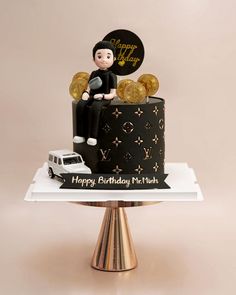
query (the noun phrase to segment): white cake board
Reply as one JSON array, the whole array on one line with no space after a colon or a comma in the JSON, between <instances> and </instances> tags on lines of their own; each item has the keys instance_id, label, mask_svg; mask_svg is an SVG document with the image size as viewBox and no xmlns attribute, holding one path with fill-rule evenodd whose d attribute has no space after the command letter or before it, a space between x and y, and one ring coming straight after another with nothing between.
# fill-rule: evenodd
<instances>
[{"instance_id":1,"label":"white cake board","mask_svg":"<svg viewBox=\"0 0 236 295\"><path fill-rule=\"evenodd\" d=\"M168 175L165 181L171 188L169 189L160 189L128 190L106 190L60 189L62 183L56 179L50 179L47 172L47 162L42 167L38 169L29 188L25 197L25 201L56 201L79 202L95 202L118 201L149 201L153 202L158 201L202 201L203 197L201 190L197 182L195 174L192 168L188 167L187 163L165 163L165 173Z\"/></svg>"}]
</instances>

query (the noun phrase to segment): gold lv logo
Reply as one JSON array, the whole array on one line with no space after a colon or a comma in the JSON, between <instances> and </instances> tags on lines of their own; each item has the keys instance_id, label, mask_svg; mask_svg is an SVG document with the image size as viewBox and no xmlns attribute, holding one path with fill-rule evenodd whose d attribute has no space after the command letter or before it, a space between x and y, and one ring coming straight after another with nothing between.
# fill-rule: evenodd
<instances>
[{"instance_id":1,"label":"gold lv logo","mask_svg":"<svg viewBox=\"0 0 236 295\"><path fill-rule=\"evenodd\" d=\"M100 149L100 150L102 156L101 161L110 161L111 159L109 156L109 154L111 150L111 149L106 150Z\"/></svg>"},{"instance_id":2,"label":"gold lv logo","mask_svg":"<svg viewBox=\"0 0 236 295\"><path fill-rule=\"evenodd\" d=\"M152 147L148 148L143 148L144 152L144 160L148 160L152 158L151 151L152 153Z\"/></svg>"}]
</instances>

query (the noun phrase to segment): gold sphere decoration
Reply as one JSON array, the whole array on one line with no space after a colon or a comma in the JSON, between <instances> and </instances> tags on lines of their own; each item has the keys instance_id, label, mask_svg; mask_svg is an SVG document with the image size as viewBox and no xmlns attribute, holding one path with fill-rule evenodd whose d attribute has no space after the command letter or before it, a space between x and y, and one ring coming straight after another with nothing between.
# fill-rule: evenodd
<instances>
[{"instance_id":1,"label":"gold sphere decoration","mask_svg":"<svg viewBox=\"0 0 236 295\"><path fill-rule=\"evenodd\" d=\"M134 81L130 79L125 79L120 81L119 80L119 84L118 82L116 93L117 91L117 95L121 100L125 100L124 92L126 87L131 83Z\"/></svg>"},{"instance_id":2,"label":"gold sphere decoration","mask_svg":"<svg viewBox=\"0 0 236 295\"><path fill-rule=\"evenodd\" d=\"M146 95L146 90L144 86L141 83L137 82L132 82L125 87L124 94L125 99L124 100L129 103L136 103L141 102L145 99Z\"/></svg>"},{"instance_id":3,"label":"gold sphere decoration","mask_svg":"<svg viewBox=\"0 0 236 295\"><path fill-rule=\"evenodd\" d=\"M72 81L69 88L69 92L72 97L77 100L80 100L84 91L86 90L88 85L88 81L86 79L82 78L77 78L73 80Z\"/></svg>"},{"instance_id":4,"label":"gold sphere decoration","mask_svg":"<svg viewBox=\"0 0 236 295\"><path fill-rule=\"evenodd\" d=\"M88 81L89 79L89 75L90 77L89 73L85 72L79 72L77 73L73 76L72 81L78 79L82 78Z\"/></svg>"},{"instance_id":5,"label":"gold sphere decoration","mask_svg":"<svg viewBox=\"0 0 236 295\"><path fill-rule=\"evenodd\" d=\"M159 82L157 78L154 75L150 74L143 74L138 78L138 82L142 83L146 90L146 94L147 96L151 96L155 94L159 88Z\"/></svg>"}]
</instances>

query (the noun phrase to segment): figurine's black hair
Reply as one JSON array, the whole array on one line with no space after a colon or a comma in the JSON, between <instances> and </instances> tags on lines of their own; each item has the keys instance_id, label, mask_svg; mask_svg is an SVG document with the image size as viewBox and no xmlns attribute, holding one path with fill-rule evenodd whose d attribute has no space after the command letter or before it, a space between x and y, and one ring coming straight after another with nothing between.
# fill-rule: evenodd
<instances>
[{"instance_id":1,"label":"figurine's black hair","mask_svg":"<svg viewBox=\"0 0 236 295\"><path fill-rule=\"evenodd\" d=\"M95 58L95 54L98 49L109 49L113 52L113 56L116 57L116 50L114 46L111 42L107 41L102 41L98 42L94 47L93 50L93 59Z\"/></svg>"}]
</instances>

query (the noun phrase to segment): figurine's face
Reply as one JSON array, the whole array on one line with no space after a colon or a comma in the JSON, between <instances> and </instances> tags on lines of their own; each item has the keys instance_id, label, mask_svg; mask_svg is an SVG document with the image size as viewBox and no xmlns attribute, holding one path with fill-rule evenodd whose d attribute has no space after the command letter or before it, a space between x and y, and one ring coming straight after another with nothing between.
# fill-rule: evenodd
<instances>
[{"instance_id":1,"label":"figurine's face","mask_svg":"<svg viewBox=\"0 0 236 295\"><path fill-rule=\"evenodd\" d=\"M98 68L102 70L105 70L111 67L114 61L114 58L112 50L108 49L98 49L95 54L94 59L94 61Z\"/></svg>"}]
</instances>

